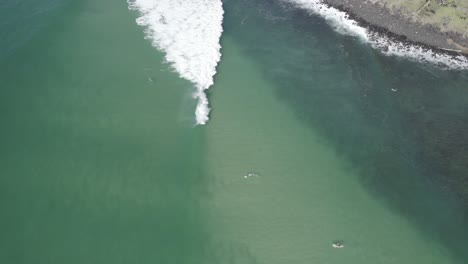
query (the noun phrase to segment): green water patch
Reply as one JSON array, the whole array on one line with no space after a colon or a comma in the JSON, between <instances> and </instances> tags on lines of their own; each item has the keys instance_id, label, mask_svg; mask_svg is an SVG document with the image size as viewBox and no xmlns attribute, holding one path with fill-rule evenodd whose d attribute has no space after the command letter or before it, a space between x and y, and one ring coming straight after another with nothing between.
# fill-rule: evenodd
<instances>
[{"instance_id":1,"label":"green water patch","mask_svg":"<svg viewBox=\"0 0 468 264\"><path fill-rule=\"evenodd\" d=\"M228 31L223 40L223 60L219 66L217 80L211 91L211 99L213 103L213 113L209 124L204 128L205 148L203 153L205 173L210 187L212 215L210 223L213 234L214 250L216 263L370 263L378 261L384 263L423 263L433 261L439 263L461 263L436 239L428 239L406 216L388 208L362 185L360 178L362 171L359 165L349 161L328 142L318 130L312 129L296 116L295 110L281 100L276 93L276 85L262 74L262 69L256 60L243 53L243 47ZM334 249L331 244L338 240L346 246L342 249Z\"/></svg>"},{"instance_id":2,"label":"green water patch","mask_svg":"<svg viewBox=\"0 0 468 264\"><path fill-rule=\"evenodd\" d=\"M226 1L225 33L233 37L244 55L255 60L265 79L275 84L275 92L279 101L292 109L298 119L322 137L339 157L350 162L356 171L354 175L373 197L396 213L404 216L429 241L440 241L461 261L468 259L465 251L468 222L466 216L466 177L468 169L464 161L468 155L466 148L465 123L468 97L466 87L468 77L466 72L446 71L400 58L386 57L354 38L335 33L323 19L312 16L277 1L248 1L234 2Z\"/></svg>"},{"instance_id":3,"label":"green water patch","mask_svg":"<svg viewBox=\"0 0 468 264\"><path fill-rule=\"evenodd\" d=\"M21 47L47 29L51 24L60 23L59 18L67 9L71 1L65 0L48 0L39 2L31 0L24 0L20 1L3 1L0 4L0 35L2 40L0 43L0 60L13 53L17 49Z\"/></svg>"},{"instance_id":4,"label":"green water patch","mask_svg":"<svg viewBox=\"0 0 468 264\"><path fill-rule=\"evenodd\" d=\"M0 222L0 263L203 263L206 245L209 238L202 203L206 194L199 154L202 150L200 133L193 129L193 111L195 104L191 98L192 85L181 79L163 63L163 55L153 48L135 21L137 14L129 11L125 1L83 1L70 7L59 19L61 23L54 24L12 54L0 64L0 119L2 123L0 134L0 208L2 215Z\"/></svg>"}]
</instances>

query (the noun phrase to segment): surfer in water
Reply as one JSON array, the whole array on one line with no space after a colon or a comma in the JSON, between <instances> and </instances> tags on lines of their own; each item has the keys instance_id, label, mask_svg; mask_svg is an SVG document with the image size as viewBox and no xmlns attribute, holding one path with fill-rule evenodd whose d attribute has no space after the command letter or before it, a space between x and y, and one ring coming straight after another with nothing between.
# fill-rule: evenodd
<instances>
[{"instance_id":1,"label":"surfer in water","mask_svg":"<svg viewBox=\"0 0 468 264\"><path fill-rule=\"evenodd\" d=\"M258 177L261 176L257 173L253 172L251 172L247 173L245 176L244 174L244 178L254 177Z\"/></svg>"},{"instance_id":2,"label":"surfer in water","mask_svg":"<svg viewBox=\"0 0 468 264\"><path fill-rule=\"evenodd\" d=\"M342 243L338 242L334 242L333 244L332 242L332 247L335 248L344 248L344 245Z\"/></svg>"}]
</instances>

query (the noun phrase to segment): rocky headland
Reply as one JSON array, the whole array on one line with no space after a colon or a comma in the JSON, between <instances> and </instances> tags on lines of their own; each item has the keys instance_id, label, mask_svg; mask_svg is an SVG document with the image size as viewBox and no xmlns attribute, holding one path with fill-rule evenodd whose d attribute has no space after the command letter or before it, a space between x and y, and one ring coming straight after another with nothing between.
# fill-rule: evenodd
<instances>
[{"instance_id":1,"label":"rocky headland","mask_svg":"<svg viewBox=\"0 0 468 264\"><path fill-rule=\"evenodd\" d=\"M389 35L402 41L417 43L424 46L446 51L452 53L460 53L468 55L468 0L323 0L324 3L346 12L354 19L372 30Z\"/></svg>"}]
</instances>

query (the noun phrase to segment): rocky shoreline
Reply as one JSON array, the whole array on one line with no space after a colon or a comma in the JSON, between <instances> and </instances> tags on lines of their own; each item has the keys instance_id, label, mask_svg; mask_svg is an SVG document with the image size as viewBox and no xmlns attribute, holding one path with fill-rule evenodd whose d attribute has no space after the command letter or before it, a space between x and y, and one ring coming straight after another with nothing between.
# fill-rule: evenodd
<instances>
[{"instance_id":1,"label":"rocky shoreline","mask_svg":"<svg viewBox=\"0 0 468 264\"><path fill-rule=\"evenodd\" d=\"M420 23L413 21L407 17L384 6L372 2L360 0L323 0L322 2L347 13L351 18L372 31L386 35L393 39L410 44L416 44L428 49L435 49L440 52L452 55L458 55L463 54L468 57L468 39L461 34L454 31L444 32L433 25Z\"/></svg>"}]
</instances>

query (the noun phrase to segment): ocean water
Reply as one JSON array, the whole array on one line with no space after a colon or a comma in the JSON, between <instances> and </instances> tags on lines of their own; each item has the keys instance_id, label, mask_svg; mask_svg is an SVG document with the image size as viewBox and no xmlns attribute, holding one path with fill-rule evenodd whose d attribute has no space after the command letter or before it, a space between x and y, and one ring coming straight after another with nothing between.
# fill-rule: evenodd
<instances>
[{"instance_id":1,"label":"ocean water","mask_svg":"<svg viewBox=\"0 0 468 264\"><path fill-rule=\"evenodd\" d=\"M468 260L467 179L468 139L466 135L468 95L468 73L461 70L450 70L402 56L388 56L354 34L344 34L323 17L286 1L264 0L188 1L43 1L40 6L23 0L0 5L1 34L9 35L8 48L0 50L0 196L0 263L270 263L464 263ZM36 14L33 21L14 16L18 7ZM200 91L205 94L211 110L200 115ZM330 244L339 240L346 246L335 250Z\"/></svg>"},{"instance_id":2,"label":"ocean water","mask_svg":"<svg viewBox=\"0 0 468 264\"><path fill-rule=\"evenodd\" d=\"M216 67L221 57L219 40L222 32L223 9L221 0L194 0L190 1L176 0L155 1L149 0L128 0L130 8L138 11L141 16L137 19L137 23L145 28L146 38L151 39L153 45L166 54L165 59L180 76L192 82L196 87L193 97L198 99L196 111L196 124L207 124L210 110L205 92L213 83L213 78L216 73Z\"/></svg>"}]
</instances>

